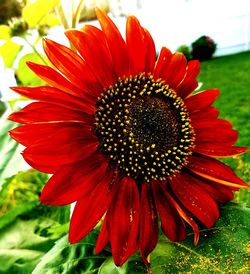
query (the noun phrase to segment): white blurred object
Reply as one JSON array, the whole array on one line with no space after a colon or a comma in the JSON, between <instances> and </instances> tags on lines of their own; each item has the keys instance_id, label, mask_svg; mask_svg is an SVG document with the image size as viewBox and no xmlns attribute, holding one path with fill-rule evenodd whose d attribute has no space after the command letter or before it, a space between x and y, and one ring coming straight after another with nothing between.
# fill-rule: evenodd
<instances>
[{"instance_id":1,"label":"white blurred object","mask_svg":"<svg viewBox=\"0 0 250 274\"><path fill-rule=\"evenodd\" d=\"M73 202L70 206L70 217L72 217L73 212L76 205L76 202Z\"/></svg>"},{"instance_id":2,"label":"white blurred object","mask_svg":"<svg viewBox=\"0 0 250 274\"><path fill-rule=\"evenodd\" d=\"M18 98L20 96L9 88L12 86L16 86L17 85L13 69L7 68L5 67L4 62L1 56L0 57L0 88L1 100L4 101L4 102L13 100Z\"/></svg>"},{"instance_id":3,"label":"white blurred object","mask_svg":"<svg viewBox=\"0 0 250 274\"><path fill-rule=\"evenodd\" d=\"M198 90L201 89L202 85L203 87L203 82L198 82L198 87L194 90Z\"/></svg>"},{"instance_id":4,"label":"white blurred object","mask_svg":"<svg viewBox=\"0 0 250 274\"><path fill-rule=\"evenodd\" d=\"M214 39L217 44L216 56L230 54L250 50L250 0L219 0L221 1L213 0L208 1L206 0L142 0L118 0L119 7L123 14L132 14L138 17L140 23L150 31L155 41L158 52L162 46L166 46L174 51L181 45L185 44L189 45L198 38L203 35L207 35ZM111 10L114 8L111 4Z\"/></svg>"}]
</instances>

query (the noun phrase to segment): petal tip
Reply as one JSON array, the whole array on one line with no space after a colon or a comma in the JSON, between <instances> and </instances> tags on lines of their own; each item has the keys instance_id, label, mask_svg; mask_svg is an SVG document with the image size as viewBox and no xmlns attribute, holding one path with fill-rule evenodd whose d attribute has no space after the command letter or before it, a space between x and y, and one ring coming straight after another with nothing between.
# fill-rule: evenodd
<instances>
[{"instance_id":1,"label":"petal tip","mask_svg":"<svg viewBox=\"0 0 250 274\"><path fill-rule=\"evenodd\" d=\"M31 61L27 61L26 64L31 70L35 67L33 66L41 66L41 64L38 64Z\"/></svg>"},{"instance_id":2,"label":"petal tip","mask_svg":"<svg viewBox=\"0 0 250 274\"><path fill-rule=\"evenodd\" d=\"M47 196L48 195L41 194L40 199L39 197L39 202L44 205L51 205L52 204L49 198L45 196Z\"/></svg>"},{"instance_id":3,"label":"petal tip","mask_svg":"<svg viewBox=\"0 0 250 274\"><path fill-rule=\"evenodd\" d=\"M150 265L150 254L146 255L147 254L141 254L143 253L140 254L143 262L146 266L147 267L151 266Z\"/></svg>"},{"instance_id":4,"label":"petal tip","mask_svg":"<svg viewBox=\"0 0 250 274\"><path fill-rule=\"evenodd\" d=\"M11 113L7 118L7 120L14 121L15 113ZM13 130L10 130L9 133L9 134L12 138L11 131Z\"/></svg>"},{"instance_id":5,"label":"petal tip","mask_svg":"<svg viewBox=\"0 0 250 274\"><path fill-rule=\"evenodd\" d=\"M69 232L68 236L68 240L70 244L77 244L75 243L80 242L74 237L73 233Z\"/></svg>"},{"instance_id":6,"label":"petal tip","mask_svg":"<svg viewBox=\"0 0 250 274\"><path fill-rule=\"evenodd\" d=\"M197 246L199 239L199 234L197 235L195 235L194 240L194 246Z\"/></svg>"},{"instance_id":7,"label":"petal tip","mask_svg":"<svg viewBox=\"0 0 250 274\"><path fill-rule=\"evenodd\" d=\"M16 92L22 87L20 86L12 86L14 87L9 87L10 89Z\"/></svg>"},{"instance_id":8,"label":"petal tip","mask_svg":"<svg viewBox=\"0 0 250 274\"><path fill-rule=\"evenodd\" d=\"M100 7L95 7L95 12L97 16L97 17L104 16L105 16L105 14L102 9L98 8Z\"/></svg>"}]
</instances>

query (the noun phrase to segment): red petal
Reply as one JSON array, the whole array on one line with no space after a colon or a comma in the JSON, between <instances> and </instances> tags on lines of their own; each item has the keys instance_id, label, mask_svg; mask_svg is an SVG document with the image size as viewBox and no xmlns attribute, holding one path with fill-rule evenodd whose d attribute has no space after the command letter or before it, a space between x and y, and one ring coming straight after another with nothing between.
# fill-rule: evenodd
<instances>
[{"instance_id":1,"label":"red petal","mask_svg":"<svg viewBox=\"0 0 250 274\"><path fill-rule=\"evenodd\" d=\"M184 100L185 104L187 107L189 112L193 112L198 111L205 107L210 106L216 99L219 95L219 90L217 89L210 89L212 90L207 90L197 93L196 94L191 96Z\"/></svg>"},{"instance_id":2,"label":"red petal","mask_svg":"<svg viewBox=\"0 0 250 274\"><path fill-rule=\"evenodd\" d=\"M182 53L176 52L171 57L171 58L167 64L163 67L161 72L159 76L166 82L166 84L170 86L170 88L176 89L175 88L183 79L186 72L186 68L187 62L185 57Z\"/></svg>"},{"instance_id":3,"label":"red petal","mask_svg":"<svg viewBox=\"0 0 250 274\"><path fill-rule=\"evenodd\" d=\"M64 108L54 105L47 103L39 102L35 102L28 105L21 110L13 113L7 118L13 121L25 124L43 122L69 121L76 121L85 123L90 124L94 124L94 117L80 111L76 111Z\"/></svg>"},{"instance_id":4,"label":"red petal","mask_svg":"<svg viewBox=\"0 0 250 274\"><path fill-rule=\"evenodd\" d=\"M203 129L213 128L214 129L215 127L223 129L230 129L232 128L232 124L229 122L225 120L221 119L217 119L215 120L197 120L192 122L192 126L195 127L196 130Z\"/></svg>"},{"instance_id":5,"label":"red petal","mask_svg":"<svg viewBox=\"0 0 250 274\"><path fill-rule=\"evenodd\" d=\"M248 188L249 186L242 180L236 176L232 169L227 166L219 161L209 157L203 156L202 155L198 156L193 155L189 157L189 163L187 167L190 170L201 177L220 184L239 189L240 188Z\"/></svg>"},{"instance_id":6,"label":"red petal","mask_svg":"<svg viewBox=\"0 0 250 274\"><path fill-rule=\"evenodd\" d=\"M151 36L148 30L144 28L145 38L146 54L145 71L146 72L153 73L155 65L156 59L156 50L155 46L154 41Z\"/></svg>"},{"instance_id":7,"label":"red petal","mask_svg":"<svg viewBox=\"0 0 250 274\"><path fill-rule=\"evenodd\" d=\"M152 184L152 186L154 194L154 199L156 203L157 209L159 213L161 221L161 225L163 233L172 241L178 241L183 240L186 238L186 234L185 225L182 219L173 205L169 200L166 191L163 187L161 182L155 181Z\"/></svg>"},{"instance_id":8,"label":"red petal","mask_svg":"<svg viewBox=\"0 0 250 274\"><path fill-rule=\"evenodd\" d=\"M90 139L88 137L80 139L76 137L71 139L66 135L61 134L60 138L53 137L34 144L26 148L23 153L23 156L27 163L28 163L32 166L38 164L46 165L51 166L58 166L73 163L87 158L96 152L98 147L98 142Z\"/></svg>"},{"instance_id":9,"label":"red petal","mask_svg":"<svg viewBox=\"0 0 250 274\"><path fill-rule=\"evenodd\" d=\"M192 125L194 128L195 133L196 137L195 144L197 144L197 146L201 143L223 143L228 146L233 144L237 141L238 137L238 135L237 131L232 129L232 125L228 121L219 119L215 119L217 120L202 120L192 121Z\"/></svg>"},{"instance_id":10,"label":"red petal","mask_svg":"<svg viewBox=\"0 0 250 274\"><path fill-rule=\"evenodd\" d=\"M128 76L129 70L129 63L127 50L125 42L122 37L118 29L111 19L103 12L99 9L96 8L96 13L99 21L101 25L103 31L110 51L113 64L117 74L121 77L124 76Z\"/></svg>"},{"instance_id":11,"label":"red petal","mask_svg":"<svg viewBox=\"0 0 250 274\"><path fill-rule=\"evenodd\" d=\"M99 157L92 157L94 158L89 158L77 163L67 165L63 166L52 176L43 189L40 199L43 204L56 205L62 205L69 204L79 199L84 196L89 194L102 179L105 178L106 174L107 164Z\"/></svg>"},{"instance_id":12,"label":"red petal","mask_svg":"<svg viewBox=\"0 0 250 274\"><path fill-rule=\"evenodd\" d=\"M98 174L100 175L95 177L98 183L94 189L86 195L81 198L76 204L70 223L69 239L70 243L75 243L79 241L83 238L93 229L104 214L108 207L111 199L111 192L110 185L112 181L113 174L110 172L106 172L106 174Z\"/></svg>"},{"instance_id":13,"label":"red petal","mask_svg":"<svg viewBox=\"0 0 250 274\"><path fill-rule=\"evenodd\" d=\"M221 143L228 147L228 146L232 145L237 141L238 137L238 132L235 130L228 128L218 126L220 127L215 126L215 127L202 128L198 129L195 128L195 145L198 147L205 143L215 143L213 144Z\"/></svg>"},{"instance_id":14,"label":"red petal","mask_svg":"<svg viewBox=\"0 0 250 274\"><path fill-rule=\"evenodd\" d=\"M179 84L175 90L180 97L185 98L189 96L197 87L198 86L198 82L196 81L196 77L198 76L200 69L200 65L199 61L195 60L190 60L187 66L187 69L185 77L181 83Z\"/></svg>"},{"instance_id":15,"label":"red petal","mask_svg":"<svg viewBox=\"0 0 250 274\"><path fill-rule=\"evenodd\" d=\"M173 55L170 50L164 47L163 47L160 52L155 68L154 74L154 78L155 80L159 79L163 69L164 69L165 65L166 67L167 65L171 59L172 55Z\"/></svg>"},{"instance_id":16,"label":"red petal","mask_svg":"<svg viewBox=\"0 0 250 274\"><path fill-rule=\"evenodd\" d=\"M194 245L198 245L197 244L199 240L199 229L197 225L193 220L192 218L188 216L188 215L178 204L168 193L166 193L168 197L168 198L172 203L177 210L180 216L192 227L194 234Z\"/></svg>"},{"instance_id":17,"label":"red petal","mask_svg":"<svg viewBox=\"0 0 250 274\"><path fill-rule=\"evenodd\" d=\"M93 114L95 111L95 106L88 103L83 100L79 100L79 98L72 96L61 91L53 87L46 86L34 87L24 87L18 86L20 87L12 87L12 91L13 90L22 95L31 99L50 103L61 106L65 108L73 109L82 111L89 114Z\"/></svg>"},{"instance_id":18,"label":"red petal","mask_svg":"<svg viewBox=\"0 0 250 274\"><path fill-rule=\"evenodd\" d=\"M250 150L248 148L233 146L226 146L223 142L222 144L204 143L197 143L195 148L192 149L192 151L208 156L215 157L226 157L240 155Z\"/></svg>"},{"instance_id":19,"label":"red petal","mask_svg":"<svg viewBox=\"0 0 250 274\"><path fill-rule=\"evenodd\" d=\"M152 252L156 245L158 240L158 220L156 208L154 200L153 193L150 183L145 182L147 183L143 183L141 193L141 199L140 222L140 233L139 244L141 255L143 260L146 264L150 263L147 260L148 255Z\"/></svg>"},{"instance_id":20,"label":"red petal","mask_svg":"<svg viewBox=\"0 0 250 274\"><path fill-rule=\"evenodd\" d=\"M117 81L117 77L113 67L111 58L105 39L103 32L96 28L92 26L85 26L82 31L74 30L69 30L65 32L66 35L70 41L83 57L89 67L91 71L94 75L103 88L107 88L113 84Z\"/></svg>"},{"instance_id":21,"label":"red petal","mask_svg":"<svg viewBox=\"0 0 250 274\"><path fill-rule=\"evenodd\" d=\"M102 226L102 227L98 236L98 238L96 244L96 254L99 254L104 248L108 243L109 241L109 237L107 227L107 217L105 216Z\"/></svg>"},{"instance_id":22,"label":"red petal","mask_svg":"<svg viewBox=\"0 0 250 274\"><path fill-rule=\"evenodd\" d=\"M27 62L27 64L32 71L42 79L48 83L49 85L54 87L65 92L74 96L84 97L84 100L90 100L89 92L87 98L86 93L76 85L74 85L74 82L70 82L57 71L48 66L37 64L31 62Z\"/></svg>"},{"instance_id":23,"label":"red petal","mask_svg":"<svg viewBox=\"0 0 250 274\"><path fill-rule=\"evenodd\" d=\"M190 116L191 122L192 124L197 121L201 121L206 122L208 120L210 120L217 119L219 112L216 108L212 106L207 106L209 107L204 108L199 111L189 113L189 118Z\"/></svg>"},{"instance_id":24,"label":"red petal","mask_svg":"<svg viewBox=\"0 0 250 274\"><path fill-rule=\"evenodd\" d=\"M130 71L132 75L135 75L141 72L147 71L146 70L146 65L148 41L146 39L150 37L146 36L145 31L144 31L136 17L132 16L129 16L127 20L126 31L126 38L128 53L130 61Z\"/></svg>"},{"instance_id":25,"label":"red petal","mask_svg":"<svg viewBox=\"0 0 250 274\"><path fill-rule=\"evenodd\" d=\"M173 191L182 204L196 217L208 228L211 228L215 223L219 217L219 213L218 208L216 203L202 188L197 185L194 177L192 177L186 173L183 173L176 176L173 176L170 181L170 184Z\"/></svg>"},{"instance_id":26,"label":"red petal","mask_svg":"<svg viewBox=\"0 0 250 274\"><path fill-rule=\"evenodd\" d=\"M29 124L22 126L20 126L10 131L10 133L11 137L17 141L25 146L29 146L38 142L40 142L49 138L55 138L59 135L57 133L64 130L71 134L71 129L73 134L75 128L76 128L81 132L81 136L86 133L88 137L89 135L88 131L92 128L83 123L75 122L69 121L71 122L63 122L45 123L33 124Z\"/></svg>"},{"instance_id":27,"label":"red petal","mask_svg":"<svg viewBox=\"0 0 250 274\"><path fill-rule=\"evenodd\" d=\"M84 60L77 54L72 50L64 46L53 41L48 39L44 39L43 42L45 51L52 64L69 79L69 81L76 85L85 92L89 92L90 88L94 94L99 95L102 91L96 80L89 70Z\"/></svg>"},{"instance_id":28,"label":"red petal","mask_svg":"<svg viewBox=\"0 0 250 274\"><path fill-rule=\"evenodd\" d=\"M113 200L109 210L108 209L107 216L108 228L113 257L116 265L122 265L127 259L131 255L136 251L137 247L137 241L139 226L139 195L138 188L135 182L132 178L128 177L124 177L119 183L119 187L117 193L114 194Z\"/></svg>"},{"instance_id":29,"label":"red petal","mask_svg":"<svg viewBox=\"0 0 250 274\"><path fill-rule=\"evenodd\" d=\"M81 123L63 123L62 121L61 126L57 131L51 131L53 128L50 123L46 124L37 124L40 126L34 127L36 125L24 126L18 131L11 131L11 134L16 140L29 145L23 152L23 156L28 163L32 166L52 166L58 167L58 166L79 161L88 157L94 153L97 150L98 144L96 137L92 133L92 128L88 127ZM26 129L33 129L38 128L39 133L44 132L48 132L48 136L39 136L37 132L30 134L33 138L37 136L37 139L31 139L30 135L28 139L31 144L28 144L28 141L23 137L29 134ZM40 170L44 172L49 172L46 170Z\"/></svg>"},{"instance_id":30,"label":"red petal","mask_svg":"<svg viewBox=\"0 0 250 274\"><path fill-rule=\"evenodd\" d=\"M27 125L13 129L10 133L13 138L22 144L29 147L24 150L23 155L24 159L34 168L45 173L54 173L62 165L68 163L77 161L85 158L92 154L96 151L98 143L95 143L95 137L92 135L91 128L87 127L83 124L79 123L72 123L60 122L62 123L35 124ZM70 154L66 154L70 152Z\"/></svg>"},{"instance_id":31,"label":"red petal","mask_svg":"<svg viewBox=\"0 0 250 274\"><path fill-rule=\"evenodd\" d=\"M231 201L234 197L232 190L227 187L205 179L200 177L199 179L198 176L196 181L195 179L196 184L200 185L202 188L203 189L213 197L217 202L222 203L226 202Z\"/></svg>"}]
</instances>

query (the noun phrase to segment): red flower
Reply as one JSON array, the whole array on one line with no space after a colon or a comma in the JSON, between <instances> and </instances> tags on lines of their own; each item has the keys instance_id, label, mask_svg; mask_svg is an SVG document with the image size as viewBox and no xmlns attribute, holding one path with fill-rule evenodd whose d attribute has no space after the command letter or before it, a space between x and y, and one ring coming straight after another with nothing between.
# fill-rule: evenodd
<instances>
[{"instance_id":1,"label":"red flower","mask_svg":"<svg viewBox=\"0 0 250 274\"><path fill-rule=\"evenodd\" d=\"M87 235L104 216L103 223L96 246L96 251L100 252L109 242L116 265L121 265L139 248L144 263L148 263L147 258L157 244L158 238L158 213L160 218L163 232L172 241L183 240L186 236L186 224L190 225L194 232L194 241L196 245L200 236L197 219L208 228L212 227L219 217L218 204L233 199L233 191L247 186L229 167L215 159L244 153L248 149L232 145L237 141L238 135L229 122L218 118L218 110L211 105L219 95L219 91L214 89L192 94L197 85L196 78L199 72L199 61L187 61L182 53L171 53L166 47L162 48L157 62L154 43L148 31L142 27L135 17L128 17L125 42L113 22L101 11L97 9L97 15L103 31L91 26L86 26L81 30L66 30L66 35L78 53L48 39L44 39L44 49L54 68L29 62L30 69L47 82L49 86L31 87L18 87L12 88L18 93L36 101L10 116L11 120L25 124L10 131L11 136L26 147L23 153L24 159L34 168L53 175L44 188L41 197L41 203L52 205L64 205L77 201L70 224L69 241L74 244Z\"/></svg>"}]
</instances>

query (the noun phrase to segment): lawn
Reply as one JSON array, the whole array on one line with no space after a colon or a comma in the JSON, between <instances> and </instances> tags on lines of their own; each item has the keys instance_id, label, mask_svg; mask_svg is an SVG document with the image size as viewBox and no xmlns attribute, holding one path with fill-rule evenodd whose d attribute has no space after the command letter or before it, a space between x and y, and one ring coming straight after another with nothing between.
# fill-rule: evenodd
<instances>
[{"instance_id":1,"label":"lawn","mask_svg":"<svg viewBox=\"0 0 250 274\"><path fill-rule=\"evenodd\" d=\"M250 147L250 70L250 52L245 52L243 53L221 57L213 58L212 60L206 61L201 63L201 71L199 77L199 81L203 83L201 90L202 89L219 88L221 92L220 96L215 103L215 105L220 111L220 117L228 120L232 123L234 128L239 132L239 139L236 145ZM250 184L250 151L247 154L229 159L223 160L232 167L238 175L242 177L246 181ZM244 196L249 196L250 192L246 190L242 190L241 201L248 198Z\"/></svg>"}]
</instances>

